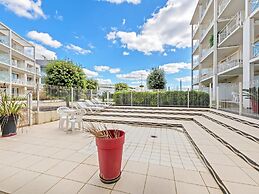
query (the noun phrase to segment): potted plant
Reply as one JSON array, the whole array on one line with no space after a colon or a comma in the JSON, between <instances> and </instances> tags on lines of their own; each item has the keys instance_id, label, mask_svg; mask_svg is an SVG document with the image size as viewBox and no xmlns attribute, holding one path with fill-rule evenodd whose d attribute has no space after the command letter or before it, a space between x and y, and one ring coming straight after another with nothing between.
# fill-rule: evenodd
<instances>
[{"instance_id":1,"label":"potted plant","mask_svg":"<svg viewBox=\"0 0 259 194\"><path fill-rule=\"evenodd\" d=\"M102 182L108 184L110 184L116 182L120 179L121 173L121 166L122 158L123 146L125 139L125 132L121 130L115 129L109 129L104 125L99 125L97 126L91 123L86 127L86 132L88 132L94 136L95 138L98 152L98 156L100 173L99 175Z\"/></svg>"},{"instance_id":2,"label":"potted plant","mask_svg":"<svg viewBox=\"0 0 259 194\"><path fill-rule=\"evenodd\" d=\"M0 108L0 116L1 126L2 136L5 137L16 135L18 121L22 116L22 109L26 106L25 103L20 102L13 99L8 99L8 97L5 93L4 95L1 95Z\"/></svg>"}]
</instances>

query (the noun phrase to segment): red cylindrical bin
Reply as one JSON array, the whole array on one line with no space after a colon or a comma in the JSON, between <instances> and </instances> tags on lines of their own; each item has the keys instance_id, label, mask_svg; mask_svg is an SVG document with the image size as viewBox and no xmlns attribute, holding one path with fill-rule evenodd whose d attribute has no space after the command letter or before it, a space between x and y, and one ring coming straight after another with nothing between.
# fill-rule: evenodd
<instances>
[{"instance_id":1,"label":"red cylindrical bin","mask_svg":"<svg viewBox=\"0 0 259 194\"><path fill-rule=\"evenodd\" d=\"M107 183L108 184L113 183L119 180L120 179L121 171L122 154L123 150L123 146L125 139L125 132L120 130L108 130L112 137L114 136L115 131L117 131L119 137L118 138L96 138L96 143L98 151L98 155L100 174L100 178L103 183Z\"/></svg>"}]
</instances>

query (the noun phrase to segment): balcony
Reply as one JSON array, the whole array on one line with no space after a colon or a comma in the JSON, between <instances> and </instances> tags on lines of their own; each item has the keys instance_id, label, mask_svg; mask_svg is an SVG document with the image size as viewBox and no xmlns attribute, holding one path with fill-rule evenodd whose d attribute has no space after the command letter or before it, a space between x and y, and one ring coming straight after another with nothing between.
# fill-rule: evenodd
<instances>
[{"instance_id":1,"label":"balcony","mask_svg":"<svg viewBox=\"0 0 259 194\"><path fill-rule=\"evenodd\" d=\"M201 70L200 80L203 81L205 81L211 77L212 77L213 73L212 68L208 69L205 69Z\"/></svg>"},{"instance_id":2,"label":"balcony","mask_svg":"<svg viewBox=\"0 0 259 194\"><path fill-rule=\"evenodd\" d=\"M212 7L210 6L212 1L213 0L206 0L203 5L202 8L200 16L200 20L203 21L205 16L208 12L209 7Z\"/></svg>"},{"instance_id":3,"label":"balcony","mask_svg":"<svg viewBox=\"0 0 259 194\"><path fill-rule=\"evenodd\" d=\"M26 70L32 73L36 73L35 67L27 67Z\"/></svg>"},{"instance_id":4,"label":"balcony","mask_svg":"<svg viewBox=\"0 0 259 194\"><path fill-rule=\"evenodd\" d=\"M255 58L259 57L259 42L255 43L253 46L252 44L253 52L253 58Z\"/></svg>"},{"instance_id":5,"label":"balcony","mask_svg":"<svg viewBox=\"0 0 259 194\"><path fill-rule=\"evenodd\" d=\"M210 56L213 50L213 47L208 48L202 49L201 56L201 62L202 62L209 56Z\"/></svg>"},{"instance_id":6,"label":"balcony","mask_svg":"<svg viewBox=\"0 0 259 194\"><path fill-rule=\"evenodd\" d=\"M9 79L9 72L7 71L0 71L0 82L5 82L3 83L7 82L11 81Z\"/></svg>"},{"instance_id":7,"label":"balcony","mask_svg":"<svg viewBox=\"0 0 259 194\"><path fill-rule=\"evenodd\" d=\"M243 16L242 12L238 12L228 23L219 33L219 45L220 47L223 43L225 41L241 27L242 27L243 19L242 14ZM230 41L232 45L241 41L239 39L240 33L238 37L235 37L235 43L232 42L234 41ZM242 39L242 35L241 33L241 37ZM223 46L227 46L229 45L225 45Z\"/></svg>"},{"instance_id":8,"label":"balcony","mask_svg":"<svg viewBox=\"0 0 259 194\"><path fill-rule=\"evenodd\" d=\"M234 69L238 67L241 67L243 63L243 60L239 59L232 59L223 63L219 64L218 69L218 73L226 72L226 71Z\"/></svg>"},{"instance_id":9,"label":"balcony","mask_svg":"<svg viewBox=\"0 0 259 194\"><path fill-rule=\"evenodd\" d=\"M3 45L9 46L9 37L7 36L0 36L0 44L5 44Z\"/></svg>"},{"instance_id":10,"label":"balcony","mask_svg":"<svg viewBox=\"0 0 259 194\"><path fill-rule=\"evenodd\" d=\"M250 13L252 13L259 8L259 1L257 0L251 0L250 3Z\"/></svg>"},{"instance_id":11,"label":"balcony","mask_svg":"<svg viewBox=\"0 0 259 194\"><path fill-rule=\"evenodd\" d=\"M193 54L196 52L199 46L199 41L196 41L193 46Z\"/></svg>"},{"instance_id":12,"label":"balcony","mask_svg":"<svg viewBox=\"0 0 259 194\"><path fill-rule=\"evenodd\" d=\"M199 57L195 58L193 60L193 69L194 69L198 66L200 62L199 61Z\"/></svg>"},{"instance_id":13,"label":"balcony","mask_svg":"<svg viewBox=\"0 0 259 194\"><path fill-rule=\"evenodd\" d=\"M193 76L193 85L199 84L199 76Z\"/></svg>"},{"instance_id":14,"label":"balcony","mask_svg":"<svg viewBox=\"0 0 259 194\"><path fill-rule=\"evenodd\" d=\"M221 0L218 7L218 15L221 15L224 10L227 6L231 0Z\"/></svg>"},{"instance_id":15,"label":"balcony","mask_svg":"<svg viewBox=\"0 0 259 194\"><path fill-rule=\"evenodd\" d=\"M27 84L26 83L25 79L13 78L12 80L12 84L23 85Z\"/></svg>"},{"instance_id":16,"label":"balcony","mask_svg":"<svg viewBox=\"0 0 259 194\"><path fill-rule=\"evenodd\" d=\"M12 47L14 50L18 52L17 54L13 53L15 56L21 58L19 57L25 56L26 58L23 57L23 59L27 59L28 58L32 59L33 57L33 56L27 49L27 47L24 47L17 44L13 44Z\"/></svg>"},{"instance_id":17,"label":"balcony","mask_svg":"<svg viewBox=\"0 0 259 194\"><path fill-rule=\"evenodd\" d=\"M8 64L9 65L10 64L10 60L9 55L4 53L0 53L0 63Z\"/></svg>"},{"instance_id":18,"label":"balcony","mask_svg":"<svg viewBox=\"0 0 259 194\"><path fill-rule=\"evenodd\" d=\"M35 86L36 85L34 81L28 80L27 81L27 85L30 86Z\"/></svg>"},{"instance_id":19,"label":"balcony","mask_svg":"<svg viewBox=\"0 0 259 194\"><path fill-rule=\"evenodd\" d=\"M202 29L200 38L201 42L202 42L210 31L213 25L213 20L211 20L208 22L208 26L205 27L207 28Z\"/></svg>"}]
</instances>

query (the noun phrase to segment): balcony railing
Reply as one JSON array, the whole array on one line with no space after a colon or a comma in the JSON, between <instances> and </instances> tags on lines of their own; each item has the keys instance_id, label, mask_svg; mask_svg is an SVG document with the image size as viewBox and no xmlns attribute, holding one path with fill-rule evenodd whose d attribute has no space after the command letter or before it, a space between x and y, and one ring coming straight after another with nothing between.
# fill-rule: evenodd
<instances>
[{"instance_id":1,"label":"balcony railing","mask_svg":"<svg viewBox=\"0 0 259 194\"><path fill-rule=\"evenodd\" d=\"M34 83L36 82L32 81L27 80L27 85L34 86L36 84Z\"/></svg>"},{"instance_id":2,"label":"balcony railing","mask_svg":"<svg viewBox=\"0 0 259 194\"><path fill-rule=\"evenodd\" d=\"M9 37L7 36L0 36L0 43L5 45L8 46L9 46Z\"/></svg>"},{"instance_id":3,"label":"balcony railing","mask_svg":"<svg viewBox=\"0 0 259 194\"><path fill-rule=\"evenodd\" d=\"M235 67L239 67L243 64L243 60L239 59L232 59L232 60L219 64L218 69L218 73L220 73Z\"/></svg>"},{"instance_id":4,"label":"balcony railing","mask_svg":"<svg viewBox=\"0 0 259 194\"><path fill-rule=\"evenodd\" d=\"M242 26L242 12L238 12L219 33L219 44L221 43L231 34L239 27Z\"/></svg>"},{"instance_id":5,"label":"balcony railing","mask_svg":"<svg viewBox=\"0 0 259 194\"><path fill-rule=\"evenodd\" d=\"M25 70L25 63L21 61L12 60L12 66L15 67L19 68L20 69Z\"/></svg>"},{"instance_id":6,"label":"balcony railing","mask_svg":"<svg viewBox=\"0 0 259 194\"><path fill-rule=\"evenodd\" d=\"M8 54L0 54L0 62L4 63L9 65L10 63L10 59Z\"/></svg>"},{"instance_id":7,"label":"balcony railing","mask_svg":"<svg viewBox=\"0 0 259 194\"><path fill-rule=\"evenodd\" d=\"M199 83L199 76L194 76L193 79L193 84L195 84Z\"/></svg>"},{"instance_id":8,"label":"balcony railing","mask_svg":"<svg viewBox=\"0 0 259 194\"><path fill-rule=\"evenodd\" d=\"M201 57L203 60L205 56L206 57L213 49L213 47L209 48L203 49L202 48Z\"/></svg>"},{"instance_id":9,"label":"balcony railing","mask_svg":"<svg viewBox=\"0 0 259 194\"><path fill-rule=\"evenodd\" d=\"M259 0L251 0L250 3L250 13L254 12L258 7L259 9Z\"/></svg>"},{"instance_id":10,"label":"balcony railing","mask_svg":"<svg viewBox=\"0 0 259 194\"><path fill-rule=\"evenodd\" d=\"M7 71L0 71L0 81L3 82L9 82L10 81L9 78L9 72Z\"/></svg>"},{"instance_id":11,"label":"balcony railing","mask_svg":"<svg viewBox=\"0 0 259 194\"><path fill-rule=\"evenodd\" d=\"M200 18L202 19L206 13L207 9L209 5L212 0L206 0L206 2L204 4L203 8L201 12Z\"/></svg>"},{"instance_id":12,"label":"balcony railing","mask_svg":"<svg viewBox=\"0 0 259 194\"><path fill-rule=\"evenodd\" d=\"M259 42L255 43L253 46L252 44L253 50L253 58L255 58L259 56Z\"/></svg>"},{"instance_id":13,"label":"balcony railing","mask_svg":"<svg viewBox=\"0 0 259 194\"><path fill-rule=\"evenodd\" d=\"M207 70L202 70L201 72L200 79L201 81L210 77L214 74L213 73L212 69L205 69Z\"/></svg>"},{"instance_id":14,"label":"balcony railing","mask_svg":"<svg viewBox=\"0 0 259 194\"><path fill-rule=\"evenodd\" d=\"M199 58L197 58L193 60L193 68L197 67L199 64Z\"/></svg>"},{"instance_id":15,"label":"balcony railing","mask_svg":"<svg viewBox=\"0 0 259 194\"><path fill-rule=\"evenodd\" d=\"M200 25L195 25L193 29L193 37L194 37L198 30L199 26Z\"/></svg>"},{"instance_id":16,"label":"balcony railing","mask_svg":"<svg viewBox=\"0 0 259 194\"><path fill-rule=\"evenodd\" d=\"M211 20L210 19L209 24L206 28L201 31L201 36L200 37L202 41L206 35L209 31L213 23L212 24L213 20Z\"/></svg>"},{"instance_id":17,"label":"balcony railing","mask_svg":"<svg viewBox=\"0 0 259 194\"><path fill-rule=\"evenodd\" d=\"M193 52L197 50L195 49L197 49L199 45L199 41L196 41L193 46Z\"/></svg>"},{"instance_id":18,"label":"balcony railing","mask_svg":"<svg viewBox=\"0 0 259 194\"><path fill-rule=\"evenodd\" d=\"M26 83L25 79L13 78L12 81L12 83L16 84L25 85Z\"/></svg>"},{"instance_id":19,"label":"balcony railing","mask_svg":"<svg viewBox=\"0 0 259 194\"><path fill-rule=\"evenodd\" d=\"M27 71L34 73L36 73L36 71L34 67L27 67Z\"/></svg>"},{"instance_id":20,"label":"balcony railing","mask_svg":"<svg viewBox=\"0 0 259 194\"><path fill-rule=\"evenodd\" d=\"M231 0L221 0L221 2L219 4L218 11L218 15L220 15L226 7Z\"/></svg>"}]
</instances>

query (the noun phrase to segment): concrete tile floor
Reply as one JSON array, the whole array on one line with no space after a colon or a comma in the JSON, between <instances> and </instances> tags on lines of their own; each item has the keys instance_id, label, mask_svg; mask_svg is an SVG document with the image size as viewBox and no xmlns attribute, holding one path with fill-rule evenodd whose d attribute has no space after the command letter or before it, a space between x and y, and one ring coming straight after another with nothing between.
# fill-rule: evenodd
<instances>
[{"instance_id":1,"label":"concrete tile floor","mask_svg":"<svg viewBox=\"0 0 259 194\"><path fill-rule=\"evenodd\" d=\"M20 133L13 137L0 139L0 191L11 193L22 193L26 194L51 193L55 194L62 193L86 193L95 194L110 193L114 194L127 193L137 194L142 193L152 194L153 193L175 193L179 194L200 193L221 193L216 183L198 156L190 143L183 133L175 130L169 129L131 126L127 125L111 125L108 127L124 129L126 132L126 141L124 146L123 165L122 177L116 184L106 185L99 180L97 153L94 139L89 137L89 135L81 132L66 133L58 128L58 123L54 122L23 129L24 133ZM151 134L157 136L157 138L150 138Z\"/></svg>"}]
</instances>

